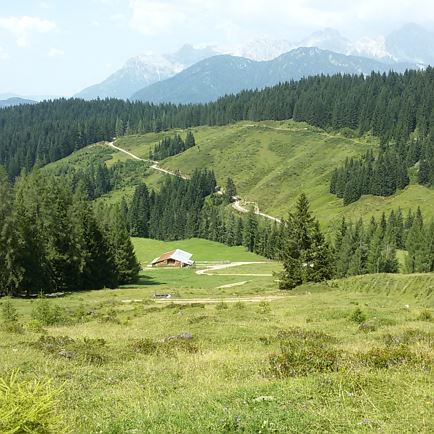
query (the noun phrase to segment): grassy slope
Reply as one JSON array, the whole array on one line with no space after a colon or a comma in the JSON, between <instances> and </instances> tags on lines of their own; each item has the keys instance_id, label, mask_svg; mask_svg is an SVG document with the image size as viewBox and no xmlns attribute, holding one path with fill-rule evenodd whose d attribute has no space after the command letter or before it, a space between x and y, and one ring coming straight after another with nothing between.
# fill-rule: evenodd
<instances>
[{"instance_id":1,"label":"grassy slope","mask_svg":"<svg viewBox=\"0 0 434 434\"><path fill-rule=\"evenodd\" d=\"M138 260L142 263L148 263L161 254L178 248L189 252L193 254L193 260L198 261L229 261L233 262L242 261L267 261L267 259L253 253L247 252L244 247L239 246L235 247L231 247L215 242L202 239L193 239L168 242L156 240L140 238L132 238Z\"/></svg>"},{"instance_id":2,"label":"grassy slope","mask_svg":"<svg viewBox=\"0 0 434 434\"><path fill-rule=\"evenodd\" d=\"M261 209L275 216L285 216L289 208L294 205L297 197L302 191L307 193L311 201L313 209L323 223L327 224L338 220L343 215L356 219L361 215L369 217L373 214L379 216L382 212L400 207L406 210L420 206L428 217L434 217L434 190L417 185L412 185L392 197L386 198L368 196L347 207L343 207L341 201L328 192L331 171L348 157L361 155L371 146L364 140L357 140L326 133L303 123L296 123L292 121L278 122L267 121L255 124L244 122L222 127L201 127L193 129L198 145L181 154L164 160L161 165L172 170L178 169L183 173L190 174L194 169L206 167L214 170L219 183L224 185L226 177L230 176L234 178L240 194L244 199L258 202ZM149 151L155 142L161 138L161 133L148 135L123 137L119 141L119 145L146 159Z\"/></svg>"},{"instance_id":3,"label":"grassy slope","mask_svg":"<svg viewBox=\"0 0 434 434\"><path fill-rule=\"evenodd\" d=\"M80 341L84 337L105 339L107 343L103 348L97 346L87 349L92 358L85 361L39 350L34 346L41 334L29 331L20 336L0 330L0 377L19 367L22 376L30 379L51 377L55 386L63 385L60 410L64 413L71 432L78 434L144 432L155 433L254 432L277 433L300 432L310 433L327 432L339 433L356 432L430 432L433 423L432 398L434 387L430 372L419 367L402 365L385 369L365 368L348 360L339 372L317 373L291 378L274 378L268 370L270 354L280 350L276 332L294 326L329 334L338 338L334 346L352 356L375 347L384 348L383 335L401 336L408 329L434 334L434 323L417 319L426 302L413 295L433 284L433 275L421 276L415 287L413 276L367 276L337 282L338 288L314 285L289 293L287 299L271 302L268 307L245 303L243 309L233 304L224 310L210 304L203 307L164 308L160 305L141 303L123 303L122 300L147 298L155 291L149 286L73 294L62 299L47 301L70 310L82 305L82 310L91 313L85 322L45 327L50 336L69 336ZM195 276L205 283L189 281L193 287L189 291L184 280L184 270L157 270L155 280L172 279L158 288L169 290L182 286L181 293L188 292L214 297L223 276ZM184 331L191 332L200 351L193 353L175 349L173 353L142 354L132 346L139 339L150 338L156 342ZM358 325L347 319L356 307L380 324L377 330L367 333L358 332ZM35 304L33 300L12 300L18 309L20 321L26 323ZM428 344L423 342L410 343L410 350L416 353L434 355ZM263 285L275 286L270 276ZM102 315L109 317L104 322L97 318ZM244 289L244 296L251 291Z\"/></svg>"}]
</instances>

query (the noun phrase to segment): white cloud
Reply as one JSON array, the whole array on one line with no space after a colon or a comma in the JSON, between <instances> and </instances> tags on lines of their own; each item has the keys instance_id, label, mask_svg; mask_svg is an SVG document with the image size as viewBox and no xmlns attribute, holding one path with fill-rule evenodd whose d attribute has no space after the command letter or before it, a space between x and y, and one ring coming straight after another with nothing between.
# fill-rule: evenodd
<instances>
[{"instance_id":1,"label":"white cloud","mask_svg":"<svg viewBox=\"0 0 434 434\"><path fill-rule=\"evenodd\" d=\"M65 54L63 50L58 48L50 48L50 50L48 52L48 56L51 58L60 59L58 58L63 58Z\"/></svg>"},{"instance_id":2,"label":"white cloud","mask_svg":"<svg viewBox=\"0 0 434 434\"><path fill-rule=\"evenodd\" d=\"M19 17L0 17L0 29L4 29L14 35L18 46L23 47L29 45L30 40L32 33L48 33L56 28L56 24L52 21L37 17L25 16Z\"/></svg>"},{"instance_id":3,"label":"white cloud","mask_svg":"<svg viewBox=\"0 0 434 434\"><path fill-rule=\"evenodd\" d=\"M7 60L9 58L9 54L4 48L0 46L0 61L5 60Z\"/></svg>"},{"instance_id":4,"label":"white cloud","mask_svg":"<svg viewBox=\"0 0 434 434\"><path fill-rule=\"evenodd\" d=\"M431 0L359 0L355 2L344 0L243 0L227 1L223 4L221 0L130 0L131 18L131 25L134 30L149 36L176 37L184 40L191 38L201 41L225 38L228 41L238 38L245 38L269 35L299 39L308 32L327 27L334 27L349 33L376 33L379 29L389 31L396 26L409 21L424 22L434 19L434 8Z\"/></svg>"}]
</instances>

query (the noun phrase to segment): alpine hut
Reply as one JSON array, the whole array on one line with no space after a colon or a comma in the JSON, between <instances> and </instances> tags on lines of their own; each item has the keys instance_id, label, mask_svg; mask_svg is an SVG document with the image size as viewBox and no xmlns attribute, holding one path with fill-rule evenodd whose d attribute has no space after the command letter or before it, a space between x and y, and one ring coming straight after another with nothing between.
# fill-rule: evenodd
<instances>
[{"instance_id":1,"label":"alpine hut","mask_svg":"<svg viewBox=\"0 0 434 434\"><path fill-rule=\"evenodd\" d=\"M194 261L191 260L192 254L182 250L176 249L177 250L170 251L163 254L159 257L154 259L151 263L152 267L177 267L181 268L194 265Z\"/></svg>"}]
</instances>

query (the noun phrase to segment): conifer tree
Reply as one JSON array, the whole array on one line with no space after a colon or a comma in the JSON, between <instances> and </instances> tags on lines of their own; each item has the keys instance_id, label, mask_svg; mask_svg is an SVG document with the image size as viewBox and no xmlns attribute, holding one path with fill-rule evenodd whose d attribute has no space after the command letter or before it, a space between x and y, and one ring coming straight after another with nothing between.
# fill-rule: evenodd
<instances>
[{"instance_id":1,"label":"conifer tree","mask_svg":"<svg viewBox=\"0 0 434 434\"><path fill-rule=\"evenodd\" d=\"M118 284L122 284L133 283L137 280L140 269L140 266L135 255L134 249L125 223L121 218L118 205L113 208L107 229L109 238L110 250L113 262L115 266L115 276Z\"/></svg>"},{"instance_id":2,"label":"conifer tree","mask_svg":"<svg viewBox=\"0 0 434 434\"><path fill-rule=\"evenodd\" d=\"M233 202L235 200L232 198L236 197L237 193L236 187L234 182L232 178L228 176L227 180L224 194L225 198L225 200L229 203Z\"/></svg>"},{"instance_id":3,"label":"conifer tree","mask_svg":"<svg viewBox=\"0 0 434 434\"><path fill-rule=\"evenodd\" d=\"M13 199L12 190L7 177L6 170L0 165L0 294L15 295L17 289L20 285L22 277L22 270L19 265L17 257L18 253L18 242L14 218L13 207Z\"/></svg>"},{"instance_id":4,"label":"conifer tree","mask_svg":"<svg viewBox=\"0 0 434 434\"><path fill-rule=\"evenodd\" d=\"M150 201L149 194L146 184L142 183L136 187L129 210L129 214L128 218L130 234L135 237L143 237L145 238L149 236Z\"/></svg>"},{"instance_id":5,"label":"conifer tree","mask_svg":"<svg viewBox=\"0 0 434 434\"><path fill-rule=\"evenodd\" d=\"M295 213L290 213L287 221L283 223L284 227L281 257L282 257L284 270L281 276L279 285L281 289L290 289L306 281L318 281L326 279L332 274L330 270L332 265L331 256L328 247L320 231L318 223L312 215L309 209L309 202L305 194L301 194L297 202Z\"/></svg>"},{"instance_id":6,"label":"conifer tree","mask_svg":"<svg viewBox=\"0 0 434 434\"><path fill-rule=\"evenodd\" d=\"M243 237L243 244L249 252L254 252L255 248L255 243L257 242L258 228L258 222L257 217L254 211L253 207L251 207L245 218Z\"/></svg>"}]
</instances>

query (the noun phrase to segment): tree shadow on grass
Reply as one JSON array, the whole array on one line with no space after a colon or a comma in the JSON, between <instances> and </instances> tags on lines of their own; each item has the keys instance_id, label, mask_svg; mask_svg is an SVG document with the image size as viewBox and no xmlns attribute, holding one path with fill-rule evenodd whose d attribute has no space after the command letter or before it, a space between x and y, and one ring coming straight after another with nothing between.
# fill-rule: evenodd
<instances>
[{"instance_id":1,"label":"tree shadow on grass","mask_svg":"<svg viewBox=\"0 0 434 434\"><path fill-rule=\"evenodd\" d=\"M133 288L145 286L157 286L164 285L167 283L156 279L154 276L144 275L140 275L138 280L136 283L127 285L123 285L124 288Z\"/></svg>"}]
</instances>

